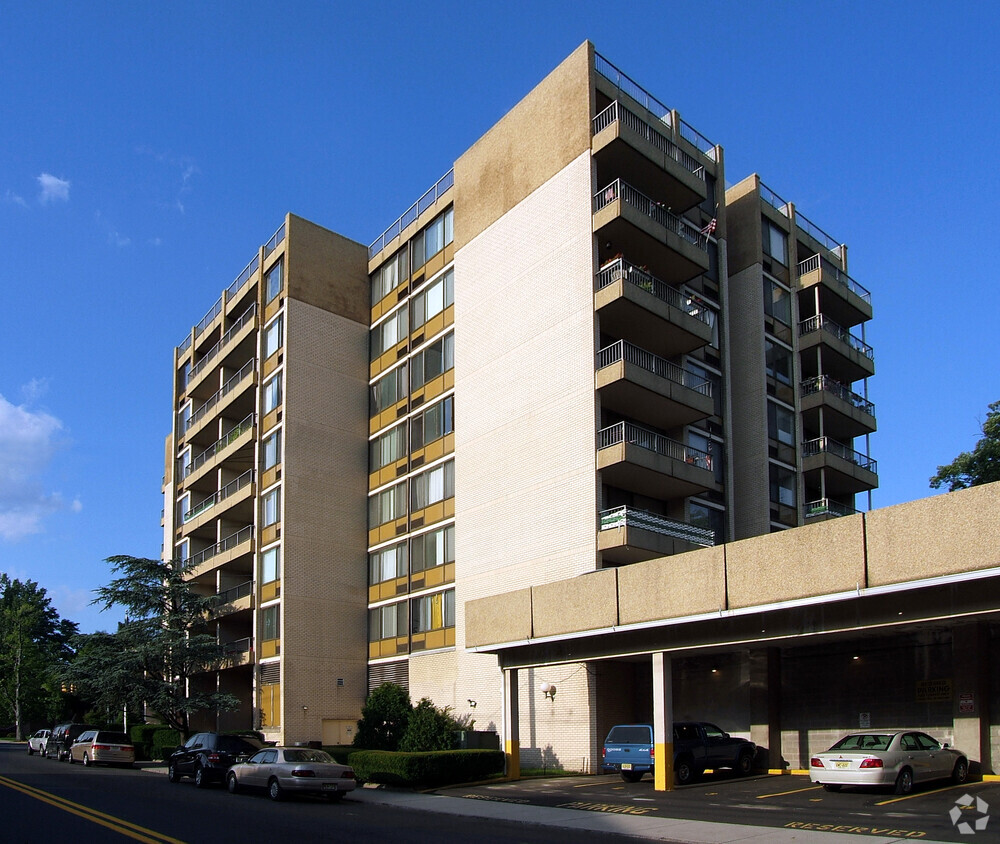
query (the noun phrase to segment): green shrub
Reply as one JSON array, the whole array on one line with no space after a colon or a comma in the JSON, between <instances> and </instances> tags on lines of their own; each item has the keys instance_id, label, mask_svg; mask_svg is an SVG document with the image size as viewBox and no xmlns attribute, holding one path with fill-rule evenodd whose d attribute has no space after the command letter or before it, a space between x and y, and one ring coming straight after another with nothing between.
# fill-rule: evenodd
<instances>
[{"instance_id":1,"label":"green shrub","mask_svg":"<svg viewBox=\"0 0 1000 844\"><path fill-rule=\"evenodd\" d=\"M164 760L168 758L178 745L182 743L180 731L160 726L158 730L152 736L151 758L157 760Z\"/></svg>"},{"instance_id":2,"label":"green shrub","mask_svg":"<svg viewBox=\"0 0 1000 844\"><path fill-rule=\"evenodd\" d=\"M428 698L423 698L411 712L406 729L398 745L398 750L404 752L421 752L451 750L456 749L458 744L457 725L451 716L449 708L437 709Z\"/></svg>"},{"instance_id":3,"label":"green shrub","mask_svg":"<svg viewBox=\"0 0 1000 844\"><path fill-rule=\"evenodd\" d=\"M479 780L503 771L505 758L501 751L479 750L456 750L413 753L372 750L356 750L349 755L349 762L359 781L411 787L444 785Z\"/></svg>"},{"instance_id":4,"label":"green shrub","mask_svg":"<svg viewBox=\"0 0 1000 844\"><path fill-rule=\"evenodd\" d=\"M362 709L362 717L358 722L358 728L353 743L356 748L395 751L405 731L412 709L408 692L398 684L384 683L371 692Z\"/></svg>"},{"instance_id":5,"label":"green shrub","mask_svg":"<svg viewBox=\"0 0 1000 844\"><path fill-rule=\"evenodd\" d=\"M334 745L332 746L323 746L323 750L329 754L337 762L341 764L349 764L348 759L349 755L357 750L353 745Z\"/></svg>"},{"instance_id":6,"label":"green shrub","mask_svg":"<svg viewBox=\"0 0 1000 844\"><path fill-rule=\"evenodd\" d=\"M148 760L152 759L153 737L155 733L164 729L163 725L159 724L139 724L131 726L129 734L134 746L137 760Z\"/></svg>"}]
</instances>

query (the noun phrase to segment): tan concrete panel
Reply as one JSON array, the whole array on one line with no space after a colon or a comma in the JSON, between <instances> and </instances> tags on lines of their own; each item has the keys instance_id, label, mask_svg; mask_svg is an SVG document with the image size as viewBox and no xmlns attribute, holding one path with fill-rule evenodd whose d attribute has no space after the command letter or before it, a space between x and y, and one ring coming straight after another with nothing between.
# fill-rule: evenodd
<instances>
[{"instance_id":1,"label":"tan concrete panel","mask_svg":"<svg viewBox=\"0 0 1000 844\"><path fill-rule=\"evenodd\" d=\"M455 248L460 249L590 147L592 102L591 72L593 45L586 41L555 69L463 155L455 164Z\"/></svg>"},{"instance_id":2,"label":"tan concrete panel","mask_svg":"<svg viewBox=\"0 0 1000 844\"><path fill-rule=\"evenodd\" d=\"M608 569L587 574L571 579L532 587L532 611L534 635L538 637L558 635L583 630L595 629L613 626L617 620L617 573L615 569Z\"/></svg>"},{"instance_id":3,"label":"tan concrete panel","mask_svg":"<svg viewBox=\"0 0 1000 844\"><path fill-rule=\"evenodd\" d=\"M1000 482L906 503L870 512L866 515L868 550L869 585L876 586L1000 566Z\"/></svg>"},{"instance_id":4,"label":"tan concrete panel","mask_svg":"<svg viewBox=\"0 0 1000 844\"><path fill-rule=\"evenodd\" d=\"M864 517L858 514L790 530L743 540L725 545L729 602L731 609L848 591L865 585L864 544Z\"/></svg>"},{"instance_id":5,"label":"tan concrete panel","mask_svg":"<svg viewBox=\"0 0 1000 844\"><path fill-rule=\"evenodd\" d=\"M619 608L619 624L627 624L666 619L717 611L726 606L725 551L723 545L669 557L652 560L618 568Z\"/></svg>"},{"instance_id":6,"label":"tan concrete panel","mask_svg":"<svg viewBox=\"0 0 1000 844\"><path fill-rule=\"evenodd\" d=\"M492 597L481 598L465 603L465 647L473 647L488 644L529 639L532 634L532 597L530 587Z\"/></svg>"}]
</instances>

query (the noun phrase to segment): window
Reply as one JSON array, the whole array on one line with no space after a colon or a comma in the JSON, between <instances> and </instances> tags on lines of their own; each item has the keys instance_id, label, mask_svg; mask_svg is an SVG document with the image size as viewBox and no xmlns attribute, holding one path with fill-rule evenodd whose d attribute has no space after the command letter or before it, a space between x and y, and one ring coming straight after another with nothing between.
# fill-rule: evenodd
<instances>
[{"instance_id":1,"label":"window","mask_svg":"<svg viewBox=\"0 0 1000 844\"><path fill-rule=\"evenodd\" d=\"M768 436L772 439L789 446L794 446L795 438L795 427L794 412L782 406L768 401Z\"/></svg>"},{"instance_id":2,"label":"window","mask_svg":"<svg viewBox=\"0 0 1000 844\"><path fill-rule=\"evenodd\" d=\"M411 541L412 570L416 572L421 571L455 561L455 533L454 524L449 526L414 537Z\"/></svg>"},{"instance_id":3,"label":"window","mask_svg":"<svg viewBox=\"0 0 1000 844\"><path fill-rule=\"evenodd\" d=\"M407 546L404 542L371 553L369 557L370 569L370 585L407 576Z\"/></svg>"},{"instance_id":4,"label":"window","mask_svg":"<svg viewBox=\"0 0 1000 844\"><path fill-rule=\"evenodd\" d=\"M450 396L435 404L413 417L411 421L411 450L416 450L454 431L454 398Z\"/></svg>"},{"instance_id":5,"label":"window","mask_svg":"<svg viewBox=\"0 0 1000 844\"><path fill-rule=\"evenodd\" d=\"M189 425L192 413L192 406L190 401L186 401L181 408L179 414L179 432L182 434L186 432Z\"/></svg>"},{"instance_id":6,"label":"window","mask_svg":"<svg viewBox=\"0 0 1000 844\"><path fill-rule=\"evenodd\" d=\"M280 487L267 492L262 497L262 524L264 527L277 523L280 519Z\"/></svg>"},{"instance_id":7,"label":"window","mask_svg":"<svg viewBox=\"0 0 1000 844\"><path fill-rule=\"evenodd\" d=\"M283 288L283 278L282 261L279 260L267 273L265 277L265 303L270 302L278 296Z\"/></svg>"},{"instance_id":8,"label":"window","mask_svg":"<svg viewBox=\"0 0 1000 844\"><path fill-rule=\"evenodd\" d=\"M280 605L276 604L262 609L261 614L261 640L272 640L280 638Z\"/></svg>"},{"instance_id":9,"label":"window","mask_svg":"<svg viewBox=\"0 0 1000 844\"><path fill-rule=\"evenodd\" d=\"M264 336L264 346L263 357L265 360L277 352L281 347L283 343L283 318L280 314L276 319L271 322L265 329Z\"/></svg>"},{"instance_id":10,"label":"window","mask_svg":"<svg viewBox=\"0 0 1000 844\"><path fill-rule=\"evenodd\" d=\"M191 508L191 498L190 493L186 493L178 499L177 506L177 522L185 522L184 516Z\"/></svg>"},{"instance_id":11,"label":"window","mask_svg":"<svg viewBox=\"0 0 1000 844\"><path fill-rule=\"evenodd\" d=\"M179 392L185 391L188 385L190 379L191 367L190 361L186 361L183 365L179 374Z\"/></svg>"},{"instance_id":12,"label":"window","mask_svg":"<svg viewBox=\"0 0 1000 844\"><path fill-rule=\"evenodd\" d=\"M431 380L454 367L454 333L448 335L431 344L414 356L411 366L411 390L416 390Z\"/></svg>"},{"instance_id":13,"label":"window","mask_svg":"<svg viewBox=\"0 0 1000 844\"><path fill-rule=\"evenodd\" d=\"M453 304L454 298L453 282L454 276L453 270L449 270L444 274L435 280L413 297L411 304L411 330L415 330L448 307Z\"/></svg>"},{"instance_id":14,"label":"window","mask_svg":"<svg viewBox=\"0 0 1000 844\"><path fill-rule=\"evenodd\" d=\"M780 285L765 276L763 281L764 307L765 314L774 318L787 325L791 325L791 300L790 293Z\"/></svg>"},{"instance_id":15,"label":"window","mask_svg":"<svg viewBox=\"0 0 1000 844\"><path fill-rule=\"evenodd\" d=\"M370 442L370 471L376 471L399 460L407 455L406 442L406 424L403 423L385 432Z\"/></svg>"},{"instance_id":16,"label":"window","mask_svg":"<svg viewBox=\"0 0 1000 844\"><path fill-rule=\"evenodd\" d=\"M770 464L770 498L771 502L794 508L796 502L795 487L795 476L793 472L777 465Z\"/></svg>"},{"instance_id":17,"label":"window","mask_svg":"<svg viewBox=\"0 0 1000 844\"><path fill-rule=\"evenodd\" d=\"M791 352L784 347L769 340L765 340L765 353L766 375L785 385L791 385L791 373L792 361Z\"/></svg>"},{"instance_id":18,"label":"window","mask_svg":"<svg viewBox=\"0 0 1000 844\"><path fill-rule=\"evenodd\" d=\"M380 378L376 383L371 386L370 416L374 416L404 398L408 395L408 388L407 365L403 364Z\"/></svg>"},{"instance_id":19,"label":"window","mask_svg":"<svg viewBox=\"0 0 1000 844\"><path fill-rule=\"evenodd\" d=\"M406 601L369 610L369 641L375 641L407 635L407 604Z\"/></svg>"},{"instance_id":20,"label":"window","mask_svg":"<svg viewBox=\"0 0 1000 844\"><path fill-rule=\"evenodd\" d=\"M411 601L411 629L413 633L421 633L455 626L454 611L454 590L447 591L417 598Z\"/></svg>"},{"instance_id":21,"label":"window","mask_svg":"<svg viewBox=\"0 0 1000 844\"><path fill-rule=\"evenodd\" d=\"M264 550L261 555L260 572L261 583L266 584L280 579L280 547L277 546Z\"/></svg>"},{"instance_id":22,"label":"window","mask_svg":"<svg viewBox=\"0 0 1000 844\"><path fill-rule=\"evenodd\" d=\"M270 469L281 462L281 430L279 429L267 437L262 444L262 466L264 470Z\"/></svg>"},{"instance_id":23,"label":"window","mask_svg":"<svg viewBox=\"0 0 1000 844\"><path fill-rule=\"evenodd\" d=\"M371 329L370 338L370 359L375 360L381 355L407 338L407 308L405 304L392 313L388 318Z\"/></svg>"},{"instance_id":24,"label":"window","mask_svg":"<svg viewBox=\"0 0 1000 844\"><path fill-rule=\"evenodd\" d=\"M409 276L408 261L408 247L404 247L372 274L371 281L372 293L371 298L373 306L398 286L406 282Z\"/></svg>"},{"instance_id":25,"label":"window","mask_svg":"<svg viewBox=\"0 0 1000 844\"><path fill-rule=\"evenodd\" d=\"M406 515L406 483L403 482L369 497L369 527L374 528L402 517Z\"/></svg>"},{"instance_id":26,"label":"window","mask_svg":"<svg viewBox=\"0 0 1000 844\"><path fill-rule=\"evenodd\" d=\"M411 511L415 511L444 500L454 497L454 462L450 460L411 479Z\"/></svg>"},{"instance_id":27,"label":"window","mask_svg":"<svg viewBox=\"0 0 1000 844\"><path fill-rule=\"evenodd\" d=\"M280 373L264 384L263 401L263 412L266 414L274 410L281 404L282 398L282 385L281 381L282 377Z\"/></svg>"},{"instance_id":28,"label":"window","mask_svg":"<svg viewBox=\"0 0 1000 844\"><path fill-rule=\"evenodd\" d=\"M725 529L725 521L723 511L708 506L702 503L692 500L689 505L689 520L691 525L713 531L715 544L719 544L724 541Z\"/></svg>"},{"instance_id":29,"label":"window","mask_svg":"<svg viewBox=\"0 0 1000 844\"><path fill-rule=\"evenodd\" d=\"M772 258L783 266L787 266L787 235L771 221L764 219L762 223L762 244L764 256Z\"/></svg>"},{"instance_id":30,"label":"window","mask_svg":"<svg viewBox=\"0 0 1000 844\"><path fill-rule=\"evenodd\" d=\"M435 219L411 241L411 247L413 254L413 270L415 271L453 241L453 207L449 209Z\"/></svg>"}]
</instances>

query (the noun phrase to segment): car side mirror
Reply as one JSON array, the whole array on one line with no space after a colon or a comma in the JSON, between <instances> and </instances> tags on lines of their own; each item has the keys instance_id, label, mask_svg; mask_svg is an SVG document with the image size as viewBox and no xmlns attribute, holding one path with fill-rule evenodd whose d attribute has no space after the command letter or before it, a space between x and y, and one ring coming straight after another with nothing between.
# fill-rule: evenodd
<instances>
[{"instance_id":1,"label":"car side mirror","mask_svg":"<svg viewBox=\"0 0 1000 844\"><path fill-rule=\"evenodd\" d=\"M949 743L945 742L942 744L942 748L947 748L949 747Z\"/></svg>"}]
</instances>

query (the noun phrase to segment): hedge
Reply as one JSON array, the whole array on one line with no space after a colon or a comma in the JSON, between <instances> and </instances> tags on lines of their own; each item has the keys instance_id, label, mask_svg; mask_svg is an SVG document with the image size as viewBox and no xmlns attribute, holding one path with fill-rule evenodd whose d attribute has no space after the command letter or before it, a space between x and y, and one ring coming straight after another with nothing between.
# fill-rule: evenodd
<instances>
[{"instance_id":1,"label":"hedge","mask_svg":"<svg viewBox=\"0 0 1000 844\"><path fill-rule=\"evenodd\" d=\"M475 781L502 772L504 768L505 755L499 750L464 750L404 753L388 751L362 750L352 752L349 756L349 762L359 781L404 786L433 786Z\"/></svg>"}]
</instances>

